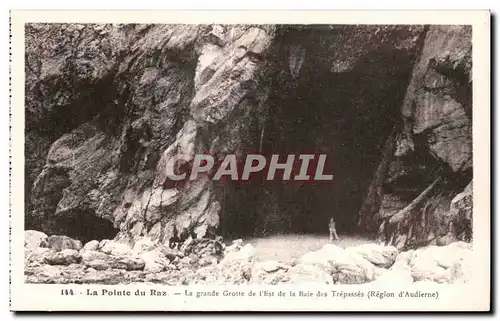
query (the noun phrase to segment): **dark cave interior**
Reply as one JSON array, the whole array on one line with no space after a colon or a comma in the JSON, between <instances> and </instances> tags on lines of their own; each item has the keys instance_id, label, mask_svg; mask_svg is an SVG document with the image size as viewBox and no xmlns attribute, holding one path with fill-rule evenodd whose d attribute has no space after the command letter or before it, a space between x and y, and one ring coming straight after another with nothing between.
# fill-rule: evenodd
<instances>
[{"instance_id":1,"label":"dark cave interior","mask_svg":"<svg viewBox=\"0 0 500 321\"><path fill-rule=\"evenodd\" d=\"M265 236L275 234L328 234L327 224L331 216L335 217L338 233L355 234L358 213L377 165L380 161L383 146L394 127L400 125L400 110L413 65L412 57L400 51L380 51L368 55L349 71L342 73L331 73L328 66L323 66L312 58L304 62L297 80L290 76L273 87L268 102L270 112L265 124L267 131L262 146L262 154L327 154L326 173L333 174L333 181L304 183L276 181L253 182L248 185L226 188L221 217L221 233L231 237L254 236Z\"/></svg>"},{"instance_id":2,"label":"dark cave interior","mask_svg":"<svg viewBox=\"0 0 500 321\"><path fill-rule=\"evenodd\" d=\"M70 214L72 215L61 215L57 221L57 225L53 231L56 234L62 234L81 241L84 243L94 240L112 239L115 238L119 230L113 226L112 220L96 216L91 210L76 210Z\"/></svg>"}]
</instances>

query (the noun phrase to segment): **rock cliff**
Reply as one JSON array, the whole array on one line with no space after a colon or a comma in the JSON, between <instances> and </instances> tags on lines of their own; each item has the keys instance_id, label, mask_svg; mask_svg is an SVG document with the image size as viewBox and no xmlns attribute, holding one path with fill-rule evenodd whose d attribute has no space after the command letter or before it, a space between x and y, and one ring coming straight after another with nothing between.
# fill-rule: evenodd
<instances>
[{"instance_id":1,"label":"rock cliff","mask_svg":"<svg viewBox=\"0 0 500 321\"><path fill-rule=\"evenodd\" d=\"M157 243L223 234L233 237L279 233L325 232L329 217L336 216L341 232L377 233L399 247L409 247L423 243L445 242L450 233L457 239L470 238L472 161L471 124L471 31L468 27L432 26L169 25L104 25L28 24L26 28L26 228L41 230L49 234L62 234L84 241L110 239L132 242L147 236ZM286 184L279 181L238 183L212 180L208 177L174 184L166 178L165 168L173 158L181 156L189 160L196 154L209 153L221 158L228 154L244 155L253 152L265 154L324 153L329 156L328 171L334 174L333 184Z\"/></svg>"},{"instance_id":2,"label":"rock cliff","mask_svg":"<svg viewBox=\"0 0 500 321\"><path fill-rule=\"evenodd\" d=\"M393 132L385 146L385 151L360 214L360 223L365 226L382 221L381 233L389 241L401 247L414 247L429 244L448 244L455 240L472 241L472 127L471 28L466 26L432 26L427 31L421 53L413 68L412 76L407 89L401 110L403 122L401 128ZM469 202L458 210L455 204L466 196Z\"/></svg>"}]
</instances>

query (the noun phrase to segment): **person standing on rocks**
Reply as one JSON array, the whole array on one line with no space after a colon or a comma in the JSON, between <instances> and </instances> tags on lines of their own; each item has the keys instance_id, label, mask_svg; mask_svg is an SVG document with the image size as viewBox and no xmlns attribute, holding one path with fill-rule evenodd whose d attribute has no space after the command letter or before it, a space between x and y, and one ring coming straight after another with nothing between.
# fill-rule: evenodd
<instances>
[{"instance_id":1,"label":"person standing on rocks","mask_svg":"<svg viewBox=\"0 0 500 321\"><path fill-rule=\"evenodd\" d=\"M338 242L339 238L336 229L336 223L333 217L331 217L328 225L329 231L329 238L330 242L334 242L332 241L337 240Z\"/></svg>"}]
</instances>

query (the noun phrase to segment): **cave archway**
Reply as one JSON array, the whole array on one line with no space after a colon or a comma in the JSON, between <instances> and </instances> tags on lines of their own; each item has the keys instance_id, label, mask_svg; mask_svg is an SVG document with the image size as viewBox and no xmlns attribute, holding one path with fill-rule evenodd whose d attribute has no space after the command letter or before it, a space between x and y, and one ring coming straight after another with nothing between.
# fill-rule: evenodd
<instances>
[{"instance_id":1,"label":"cave archway","mask_svg":"<svg viewBox=\"0 0 500 321\"><path fill-rule=\"evenodd\" d=\"M266 125L266 135L262 142L262 153L267 154L328 154L325 172L333 174L334 180L330 182L287 183L282 181L260 182L237 187L225 192L224 213L221 222L223 232L233 237L267 235L281 233L307 234L312 233L326 234L328 222L332 216L336 219L338 232L345 234L355 233L359 210L380 159L385 141L400 120L400 109L411 73L413 60L406 52L395 50L382 51L369 53L347 72L337 73L311 57L304 62L299 77L281 76L281 80L276 82L267 103L269 110Z\"/></svg>"},{"instance_id":2,"label":"cave archway","mask_svg":"<svg viewBox=\"0 0 500 321\"><path fill-rule=\"evenodd\" d=\"M77 240L79 240L85 243L93 240L114 239L120 230L115 228L112 222L108 219L96 216L94 212L90 210L81 210L75 209L70 213L66 212L57 219L57 224L52 224L53 226L49 229L50 234L65 235Z\"/></svg>"}]
</instances>

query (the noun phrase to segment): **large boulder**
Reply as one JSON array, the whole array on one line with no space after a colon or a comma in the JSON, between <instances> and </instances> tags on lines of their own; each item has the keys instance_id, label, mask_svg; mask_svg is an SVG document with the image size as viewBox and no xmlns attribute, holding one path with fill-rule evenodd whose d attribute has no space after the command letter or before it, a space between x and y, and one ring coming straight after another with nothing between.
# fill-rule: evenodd
<instances>
[{"instance_id":1,"label":"large boulder","mask_svg":"<svg viewBox=\"0 0 500 321\"><path fill-rule=\"evenodd\" d=\"M301 285L319 285L328 284L333 285L334 281L331 275L319 267L315 265L303 264L297 264L292 267L288 270L287 277L287 283Z\"/></svg>"},{"instance_id":2,"label":"large boulder","mask_svg":"<svg viewBox=\"0 0 500 321\"><path fill-rule=\"evenodd\" d=\"M97 260L107 260L109 259L109 255L99 251L91 250L83 250L79 252L82 258L82 264L85 264L92 261Z\"/></svg>"},{"instance_id":3,"label":"large boulder","mask_svg":"<svg viewBox=\"0 0 500 321\"><path fill-rule=\"evenodd\" d=\"M145 262L139 258L133 257L112 257L110 261L110 264L111 268L118 269L123 269L129 271L139 270L143 270L145 266Z\"/></svg>"},{"instance_id":4,"label":"large boulder","mask_svg":"<svg viewBox=\"0 0 500 321\"><path fill-rule=\"evenodd\" d=\"M139 270L143 270L145 266L145 262L139 258L129 257L117 257L111 256L106 259L96 259L86 262L85 261L85 265L98 271L102 270L115 269L130 271Z\"/></svg>"},{"instance_id":5,"label":"large boulder","mask_svg":"<svg viewBox=\"0 0 500 321\"><path fill-rule=\"evenodd\" d=\"M410 267L406 264L395 264L388 270L379 270L380 274L376 278L371 284L385 286L402 286L414 283L414 281L412 276Z\"/></svg>"},{"instance_id":6,"label":"large boulder","mask_svg":"<svg viewBox=\"0 0 500 321\"><path fill-rule=\"evenodd\" d=\"M139 258L145 263L144 268L144 272L149 273L155 273L164 271L169 265L170 261L166 257L160 250L156 249L139 254Z\"/></svg>"},{"instance_id":7,"label":"large boulder","mask_svg":"<svg viewBox=\"0 0 500 321\"><path fill-rule=\"evenodd\" d=\"M82 258L78 251L73 249L63 249L63 250L53 253L45 258L45 262L48 264L53 265L64 265L77 264L81 262Z\"/></svg>"},{"instance_id":8,"label":"large boulder","mask_svg":"<svg viewBox=\"0 0 500 321\"><path fill-rule=\"evenodd\" d=\"M82 250L90 251L97 250L99 246L99 241L95 240L93 240L88 242L83 246Z\"/></svg>"},{"instance_id":9,"label":"large boulder","mask_svg":"<svg viewBox=\"0 0 500 321\"><path fill-rule=\"evenodd\" d=\"M226 263L234 261L238 261L249 262L253 261L255 257L255 249L251 244L247 244L235 251L227 252L222 261L222 263Z\"/></svg>"},{"instance_id":10,"label":"large boulder","mask_svg":"<svg viewBox=\"0 0 500 321\"><path fill-rule=\"evenodd\" d=\"M350 251L358 254L376 266L387 268L391 267L394 263L399 252L396 247L390 246L385 246L377 244L366 244L358 246L349 247L345 250Z\"/></svg>"},{"instance_id":11,"label":"large boulder","mask_svg":"<svg viewBox=\"0 0 500 321\"><path fill-rule=\"evenodd\" d=\"M275 285L288 280L288 276L287 273L291 266L275 261L266 261L262 262L256 262L252 267L250 283L267 284L271 284Z\"/></svg>"},{"instance_id":12,"label":"large boulder","mask_svg":"<svg viewBox=\"0 0 500 321\"><path fill-rule=\"evenodd\" d=\"M39 231L33 230L26 230L25 232L25 236L24 247L30 249L40 247L48 247L49 243L48 242L48 236L44 233Z\"/></svg>"},{"instance_id":13,"label":"large boulder","mask_svg":"<svg viewBox=\"0 0 500 321\"><path fill-rule=\"evenodd\" d=\"M175 260L177 258L183 257L184 255L184 253L180 251L176 250L166 246L157 246L156 249L158 249L165 257L171 261Z\"/></svg>"},{"instance_id":14,"label":"large boulder","mask_svg":"<svg viewBox=\"0 0 500 321\"><path fill-rule=\"evenodd\" d=\"M243 247L243 240L241 239L237 239L232 241L231 245L225 247L225 253L237 252L238 251Z\"/></svg>"},{"instance_id":15,"label":"large boulder","mask_svg":"<svg viewBox=\"0 0 500 321\"><path fill-rule=\"evenodd\" d=\"M134 246L132 248L132 253L135 255L139 255L145 252L151 251L156 247L158 246L158 243L153 241L149 238L143 238L135 242Z\"/></svg>"},{"instance_id":16,"label":"large boulder","mask_svg":"<svg viewBox=\"0 0 500 321\"><path fill-rule=\"evenodd\" d=\"M75 240L67 236L61 235L51 235L48 239L48 247L52 249L57 252L58 251L60 251L68 249L79 251L83 246L81 241L77 240Z\"/></svg>"},{"instance_id":17,"label":"large boulder","mask_svg":"<svg viewBox=\"0 0 500 321\"><path fill-rule=\"evenodd\" d=\"M111 265L109 261L107 260L99 259L95 259L85 263L86 266L94 270L99 271L104 271L110 269L111 269Z\"/></svg>"},{"instance_id":18,"label":"large boulder","mask_svg":"<svg viewBox=\"0 0 500 321\"><path fill-rule=\"evenodd\" d=\"M104 253L119 256L127 255L131 255L132 253L132 247L125 243L118 242L111 240L103 240L99 243L98 250Z\"/></svg>"},{"instance_id":19,"label":"large boulder","mask_svg":"<svg viewBox=\"0 0 500 321\"><path fill-rule=\"evenodd\" d=\"M458 242L445 246L430 246L416 250L414 255L409 264L412 276L415 281L430 281L440 283L467 283L472 277L473 256L470 245L462 242Z\"/></svg>"},{"instance_id":20,"label":"large boulder","mask_svg":"<svg viewBox=\"0 0 500 321\"><path fill-rule=\"evenodd\" d=\"M46 263L45 259L48 257L53 255L54 251L48 248L42 247L38 247L34 248L27 248L25 251L25 266L38 266Z\"/></svg>"},{"instance_id":21,"label":"large boulder","mask_svg":"<svg viewBox=\"0 0 500 321\"><path fill-rule=\"evenodd\" d=\"M108 254L98 251L89 250L87 251L81 251L82 262L81 263L96 270L106 270L110 268L116 269L120 269L129 271L138 270L143 270L146 265L145 261L139 257L130 255L118 255Z\"/></svg>"},{"instance_id":22,"label":"large boulder","mask_svg":"<svg viewBox=\"0 0 500 321\"><path fill-rule=\"evenodd\" d=\"M346 284L356 284L365 283L374 280L375 266L358 254L353 252L347 251L339 247L332 244L326 244L322 249L304 254L297 262L297 264L312 265L318 266L331 275L335 283Z\"/></svg>"},{"instance_id":23,"label":"large boulder","mask_svg":"<svg viewBox=\"0 0 500 321\"><path fill-rule=\"evenodd\" d=\"M255 262L254 258L255 250L251 244L247 244L236 251L228 253L224 257L218 264L213 264L197 269L194 275L191 276L191 279L196 280L196 283L215 285L230 285L247 284L251 279L253 266Z\"/></svg>"},{"instance_id":24,"label":"large boulder","mask_svg":"<svg viewBox=\"0 0 500 321\"><path fill-rule=\"evenodd\" d=\"M180 249L186 256L191 254L195 255L199 257L209 256L220 257L223 255L224 247L222 243L213 239L204 238L200 239L189 239L182 245Z\"/></svg>"}]
</instances>

